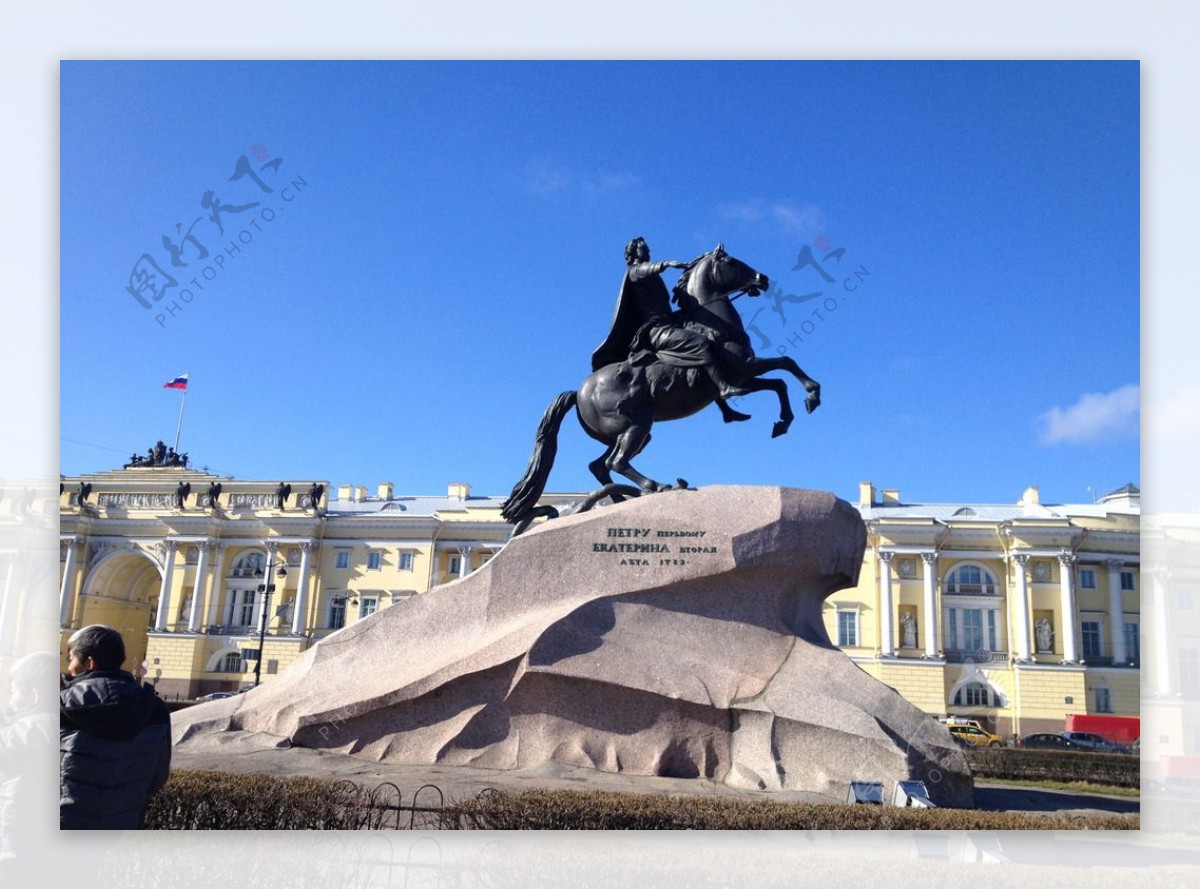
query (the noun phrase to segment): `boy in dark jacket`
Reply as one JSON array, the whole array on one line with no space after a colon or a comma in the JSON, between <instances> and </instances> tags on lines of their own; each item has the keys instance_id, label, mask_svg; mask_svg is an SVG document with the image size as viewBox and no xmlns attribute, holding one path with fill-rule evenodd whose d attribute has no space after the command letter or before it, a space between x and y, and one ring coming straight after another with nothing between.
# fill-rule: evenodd
<instances>
[{"instance_id":1,"label":"boy in dark jacket","mask_svg":"<svg viewBox=\"0 0 1200 890\"><path fill-rule=\"evenodd\" d=\"M68 671L72 679L60 693L60 829L141 829L150 798L165 783L169 773L171 750L169 710L153 691L139 685L131 674L120 669L126 657L122 636L109 626L93 625L77 631L68 642Z\"/></svg>"}]
</instances>

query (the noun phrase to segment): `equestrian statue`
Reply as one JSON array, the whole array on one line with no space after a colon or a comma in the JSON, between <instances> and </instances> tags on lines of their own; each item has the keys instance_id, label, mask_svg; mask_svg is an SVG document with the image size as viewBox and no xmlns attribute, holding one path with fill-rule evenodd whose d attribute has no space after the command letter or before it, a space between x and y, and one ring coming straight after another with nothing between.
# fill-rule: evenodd
<instances>
[{"instance_id":1,"label":"equestrian statue","mask_svg":"<svg viewBox=\"0 0 1200 890\"><path fill-rule=\"evenodd\" d=\"M524 531L535 518L558 516L554 507L537 506L553 465L561 421L574 408L586 433L607 447L588 467L602 487L590 495L580 509L587 509L607 496L618 502L626 497L688 486L681 478L676 485L662 484L637 471L630 463L649 443L653 422L689 417L715 402L726 423L751 419L729 407L728 399L767 389L777 394L781 415L772 428L772 438L787 432L794 418L785 381L761 376L772 371L785 371L796 377L806 390L805 407L810 414L820 403L820 386L789 357L756 357L733 301L744 294L754 297L769 288L768 277L726 253L722 245L688 263L676 261L651 262L647 242L637 237L626 246L626 269L609 335L592 356L592 372L575 391L561 392L545 411L537 430L534 449L525 474L500 509L505 520L515 524L514 535ZM660 275L669 267L683 270L670 298ZM633 482L636 486L614 483L613 472Z\"/></svg>"}]
</instances>

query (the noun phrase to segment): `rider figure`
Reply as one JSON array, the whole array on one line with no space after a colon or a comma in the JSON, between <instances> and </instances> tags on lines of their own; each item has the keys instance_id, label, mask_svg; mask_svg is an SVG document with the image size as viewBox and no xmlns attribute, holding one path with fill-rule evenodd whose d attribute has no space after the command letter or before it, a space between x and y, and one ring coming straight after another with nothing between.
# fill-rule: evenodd
<instances>
[{"instance_id":1,"label":"rider figure","mask_svg":"<svg viewBox=\"0 0 1200 890\"><path fill-rule=\"evenodd\" d=\"M706 337L676 322L670 308L669 294L660 274L667 268L686 268L687 264L674 260L651 262L648 246L643 238L637 236L624 248L627 266L609 336L593 354L592 367L594 371L606 365L629 359L633 365L648 364L656 358L669 366L702 368L716 387L718 405L726 422L750 419L748 415L730 409L725 400L745 393L728 381L710 340Z\"/></svg>"}]
</instances>

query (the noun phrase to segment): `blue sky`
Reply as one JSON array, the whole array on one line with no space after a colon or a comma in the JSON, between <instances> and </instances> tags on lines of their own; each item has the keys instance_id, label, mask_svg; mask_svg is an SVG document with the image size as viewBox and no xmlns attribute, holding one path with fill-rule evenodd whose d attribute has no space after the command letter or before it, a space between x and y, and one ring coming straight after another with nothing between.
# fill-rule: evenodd
<instances>
[{"instance_id":1,"label":"blue sky","mask_svg":"<svg viewBox=\"0 0 1200 890\"><path fill-rule=\"evenodd\" d=\"M505 494L524 469L538 419L554 394L578 386L610 320L628 238L645 235L656 258L689 259L719 242L779 285L775 295L737 303L762 355L784 349L823 384L824 404L780 439L769 438L777 407L766 393L743 402L753 421L726 427L714 411L658 427L637 464L648 475L698 484L785 484L855 496L859 479L900 489L906 500L1012 502L1031 484L1049 501L1084 501L1139 478L1139 66L1137 62L484 63L64 62L61 71L61 472L72 474L114 468L158 439L173 442L180 397L161 384L184 371L192 375L180 446L196 466L243 478L320 479L371 486L388 479L403 493L439 493L451 481L469 481L477 494ZM597 446L569 421L549 489L585 490ZM143 253L178 282L147 310L126 289ZM795 263L806 244L822 261L835 283ZM221 234L201 201L210 189L224 208ZM243 155L270 192L234 172ZM186 267L172 267L162 236L179 245Z\"/></svg>"}]
</instances>

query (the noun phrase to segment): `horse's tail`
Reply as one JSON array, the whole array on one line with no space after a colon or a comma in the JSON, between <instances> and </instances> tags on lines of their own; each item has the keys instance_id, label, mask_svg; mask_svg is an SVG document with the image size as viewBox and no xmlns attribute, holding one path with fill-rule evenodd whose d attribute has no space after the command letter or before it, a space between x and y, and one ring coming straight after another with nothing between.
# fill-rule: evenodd
<instances>
[{"instance_id":1,"label":"horse's tail","mask_svg":"<svg viewBox=\"0 0 1200 890\"><path fill-rule=\"evenodd\" d=\"M557 436L563 419L577 403L577 391L567 391L558 395L545 411L537 429L534 447L524 476L514 487L508 498L501 507L501 516L510 523L519 523L531 514L537 501L543 493L557 452Z\"/></svg>"}]
</instances>

